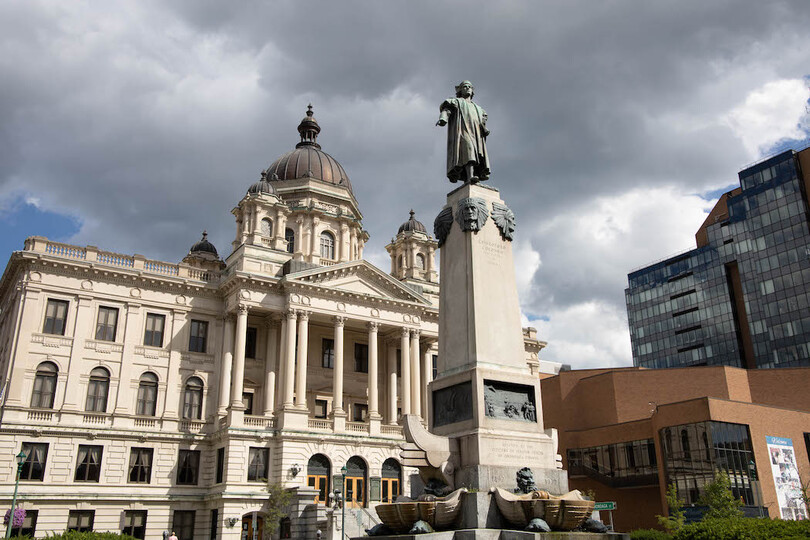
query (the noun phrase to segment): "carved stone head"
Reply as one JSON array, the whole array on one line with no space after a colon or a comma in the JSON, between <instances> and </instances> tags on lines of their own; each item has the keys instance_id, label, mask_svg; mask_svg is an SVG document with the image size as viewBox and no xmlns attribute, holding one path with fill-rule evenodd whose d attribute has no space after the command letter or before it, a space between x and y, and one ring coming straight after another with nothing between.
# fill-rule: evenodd
<instances>
[{"instance_id":1,"label":"carved stone head","mask_svg":"<svg viewBox=\"0 0 810 540\"><path fill-rule=\"evenodd\" d=\"M537 490L537 487L534 482L533 473L530 468L524 467L516 473L517 492L526 494Z\"/></svg>"},{"instance_id":2,"label":"carved stone head","mask_svg":"<svg viewBox=\"0 0 810 540\"><path fill-rule=\"evenodd\" d=\"M487 203L482 199L475 197L467 197L458 202L456 208L456 221L461 227L463 231L480 231L488 217Z\"/></svg>"}]
</instances>

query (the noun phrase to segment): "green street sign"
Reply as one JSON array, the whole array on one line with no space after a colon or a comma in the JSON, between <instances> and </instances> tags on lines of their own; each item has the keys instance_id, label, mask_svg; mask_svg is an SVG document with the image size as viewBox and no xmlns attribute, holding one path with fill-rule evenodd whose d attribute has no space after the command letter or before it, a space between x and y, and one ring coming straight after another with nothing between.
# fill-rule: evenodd
<instances>
[{"instance_id":1,"label":"green street sign","mask_svg":"<svg viewBox=\"0 0 810 540\"><path fill-rule=\"evenodd\" d=\"M610 510L615 510L616 508L616 503L614 502L596 502L594 508L595 511Z\"/></svg>"}]
</instances>

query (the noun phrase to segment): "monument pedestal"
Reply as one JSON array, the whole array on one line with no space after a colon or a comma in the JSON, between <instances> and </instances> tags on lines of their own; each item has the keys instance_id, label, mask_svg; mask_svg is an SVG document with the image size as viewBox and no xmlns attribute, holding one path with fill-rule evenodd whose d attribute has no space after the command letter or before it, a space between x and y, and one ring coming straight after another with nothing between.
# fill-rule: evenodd
<instances>
[{"instance_id":1,"label":"monument pedestal","mask_svg":"<svg viewBox=\"0 0 810 540\"><path fill-rule=\"evenodd\" d=\"M381 540L630 540L630 535L618 533L561 532L537 533L523 531L492 529L462 529L458 530L414 535L410 534L373 537ZM351 540L361 540L369 537L361 537Z\"/></svg>"}]
</instances>

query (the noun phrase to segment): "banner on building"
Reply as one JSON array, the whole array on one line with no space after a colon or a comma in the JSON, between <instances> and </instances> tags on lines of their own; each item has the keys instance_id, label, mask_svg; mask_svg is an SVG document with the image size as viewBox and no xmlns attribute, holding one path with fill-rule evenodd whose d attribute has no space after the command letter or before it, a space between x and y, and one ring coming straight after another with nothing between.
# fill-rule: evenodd
<instances>
[{"instance_id":1,"label":"banner on building","mask_svg":"<svg viewBox=\"0 0 810 540\"><path fill-rule=\"evenodd\" d=\"M789 520L802 520L807 519L807 509L802 497L801 482L798 471L792 440L788 438L766 436L768 450L781 518Z\"/></svg>"}]
</instances>

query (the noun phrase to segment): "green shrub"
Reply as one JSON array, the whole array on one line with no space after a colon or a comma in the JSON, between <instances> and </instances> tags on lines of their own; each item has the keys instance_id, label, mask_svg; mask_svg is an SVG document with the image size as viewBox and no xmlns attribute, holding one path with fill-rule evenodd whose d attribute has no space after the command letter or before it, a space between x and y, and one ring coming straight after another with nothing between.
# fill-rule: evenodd
<instances>
[{"instance_id":1,"label":"green shrub","mask_svg":"<svg viewBox=\"0 0 810 540\"><path fill-rule=\"evenodd\" d=\"M659 530L653 529L638 529L630 533L631 540L672 540L672 536L665 532Z\"/></svg>"},{"instance_id":2,"label":"green shrub","mask_svg":"<svg viewBox=\"0 0 810 540\"><path fill-rule=\"evenodd\" d=\"M669 511L667 516L656 516L661 527L667 532L671 534L680 529L685 524L685 512L683 511L682 504L678 494L676 485L672 482L668 487L666 494L666 498Z\"/></svg>"},{"instance_id":3,"label":"green shrub","mask_svg":"<svg viewBox=\"0 0 810 540\"><path fill-rule=\"evenodd\" d=\"M810 521L793 521L747 518L726 518L724 519L708 519L682 527L673 537L674 540L793 540L805 538L810 538Z\"/></svg>"},{"instance_id":4,"label":"green shrub","mask_svg":"<svg viewBox=\"0 0 810 540\"><path fill-rule=\"evenodd\" d=\"M734 497L731 488L730 480L727 472L720 470L716 470L713 481L705 485L703 494L696 503L700 506L708 506L709 508L704 517L704 519L742 518L743 514L741 509L742 501Z\"/></svg>"}]
</instances>

